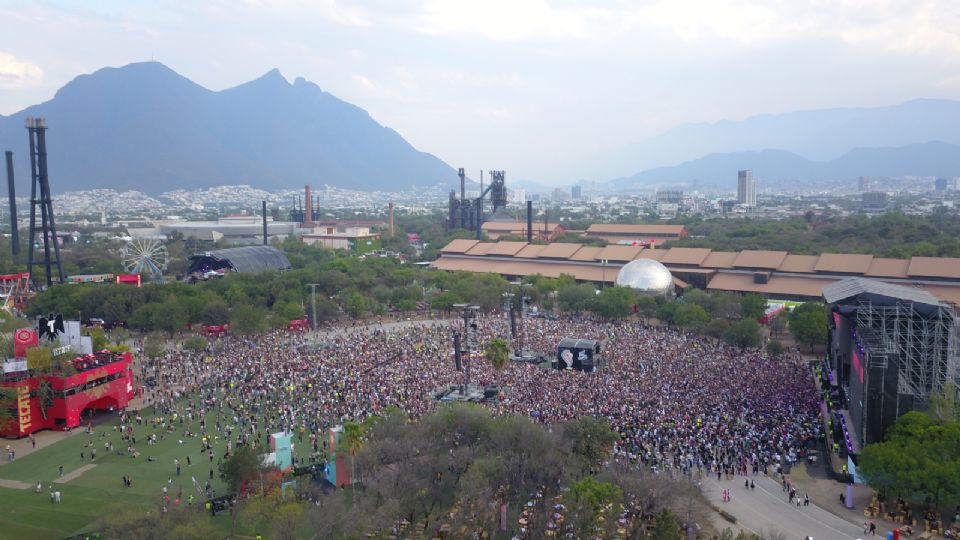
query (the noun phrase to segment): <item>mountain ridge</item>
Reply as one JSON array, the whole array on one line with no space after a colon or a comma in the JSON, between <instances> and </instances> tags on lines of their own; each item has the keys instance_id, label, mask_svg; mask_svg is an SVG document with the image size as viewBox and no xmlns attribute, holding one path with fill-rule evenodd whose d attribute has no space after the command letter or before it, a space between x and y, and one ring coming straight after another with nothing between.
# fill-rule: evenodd
<instances>
[{"instance_id":1,"label":"mountain ridge","mask_svg":"<svg viewBox=\"0 0 960 540\"><path fill-rule=\"evenodd\" d=\"M808 186L838 181L852 181L859 176L960 176L960 146L935 140L896 147L860 147L852 149L836 159L825 161L813 161L790 151L779 149L709 154L700 158L669 166L652 168L633 175L612 180L609 184L613 189L633 189L682 184L695 181L700 185L713 185L723 188L735 188L739 169L750 169L763 184L776 184L781 191L795 187L790 183L801 182Z\"/></svg>"},{"instance_id":2,"label":"mountain ridge","mask_svg":"<svg viewBox=\"0 0 960 540\"><path fill-rule=\"evenodd\" d=\"M352 189L394 191L442 183L451 185L457 180L456 171L437 157L414 148L394 130L376 122L366 110L342 100L299 76L291 83L275 68L255 79L219 91L207 89L158 62L141 62L80 75L59 89L52 99L0 119L0 147L14 151L16 175L21 187L29 180L29 161L24 117L41 115L47 119L51 187L55 193L92 188L136 189L153 194L180 188L198 188L234 184L247 184L266 189L299 188L306 184L328 184Z\"/></svg>"},{"instance_id":3,"label":"mountain ridge","mask_svg":"<svg viewBox=\"0 0 960 540\"><path fill-rule=\"evenodd\" d=\"M960 100L920 98L892 105L879 107L836 107L754 115L741 120L728 120L682 124L660 134L610 152L579 164L572 170L595 180L629 177L640 171L682 163L716 153L742 152L767 148L783 149L814 161L828 161L839 157L857 147L898 147L931 141L941 141L951 144L960 144Z\"/></svg>"}]
</instances>

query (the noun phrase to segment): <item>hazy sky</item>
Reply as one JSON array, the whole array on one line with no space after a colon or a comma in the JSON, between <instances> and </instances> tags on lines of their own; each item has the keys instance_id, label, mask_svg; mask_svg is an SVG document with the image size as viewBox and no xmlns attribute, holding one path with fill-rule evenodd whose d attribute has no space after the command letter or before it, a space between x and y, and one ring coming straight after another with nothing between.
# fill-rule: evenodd
<instances>
[{"instance_id":1,"label":"hazy sky","mask_svg":"<svg viewBox=\"0 0 960 540\"><path fill-rule=\"evenodd\" d=\"M960 98L960 0L774 0L759 2L733 0L549 1L544 0L422 1L253 0L28 2L0 0L0 115L52 98L55 91L77 74L154 58L205 87L217 90L240 84L276 67L291 81L300 75L345 100L367 109L376 120L399 131L409 142L457 167L507 170L509 178L555 183L573 180L579 169L567 166L654 135L680 123L738 119L759 113L826 107L887 105L919 97Z\"/></svg>"}]
</instances>

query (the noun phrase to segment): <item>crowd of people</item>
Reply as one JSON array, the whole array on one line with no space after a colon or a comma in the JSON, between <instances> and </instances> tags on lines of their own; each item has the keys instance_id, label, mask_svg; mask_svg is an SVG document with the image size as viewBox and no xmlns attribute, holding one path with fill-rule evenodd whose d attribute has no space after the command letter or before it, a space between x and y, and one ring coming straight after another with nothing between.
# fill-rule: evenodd
<instances>
[{"instance_id":1,"label":"crowd of people","mask_svg":"<svg viewBox=\"0 0 960 540\"><path fill-rule=\"evenodd\" d=\"M554 357L561 338L572 337L600 340L605 365L593 373L551 369L529 363L509 362L499 375L482 356L482 345L494 337L510 337L509 319L494 314L477 318L481 349L470 361L473 379L480 384L502 383L502 401L490 406L495 414L521 414L548 424L587 415L607 419L620 436L615 450L618 457L652 469L690 472L695 469L726 477L763 471L797 458L809 440L819 437L818 396L810 370L795 352L773 357L757 349L740 349L715 340L669 328L648 326L636 320L610 321L568 317L558 319L530 318L521 325L524 349ZM177 422L200 426L176 435L198 438L212 463L214 450L227 454L240 443L267 448L271 432L292 432L298 456L322 456L326 428L396 407L416 418L439 405L430 395L435 389L464 380L454 363L452 333L462 328L462 321L444 322L415 322L388 329L375 326L345 329L316 336L280 331L256 337L225 337L211 342L208 350L198 354L172 348L163 357L142 365L141 377L155 375L160 384L146 396L146 404L155 406L157 416L151 421L172 432Z\"/></svg>"}]
</instances>

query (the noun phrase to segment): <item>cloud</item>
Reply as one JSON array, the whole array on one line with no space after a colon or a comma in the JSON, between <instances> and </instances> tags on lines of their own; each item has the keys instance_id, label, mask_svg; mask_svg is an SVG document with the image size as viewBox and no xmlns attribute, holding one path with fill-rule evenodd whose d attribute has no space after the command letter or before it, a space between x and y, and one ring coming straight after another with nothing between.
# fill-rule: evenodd
<instances>
[{"instance_id":1,"label":"cloud","mask_svg":"<svg viewBox=\"0 0 960 540\"><path fill-rule=\"evenodd\" d=\"M43 79L44 73L42 69L34 64L28 61L20 59L9 53L0 51L0 87L5 88L21 88L31 86L40 83Z\"/></svg>"},{"instance_id":2,"label":"cloud","mask_svg":"<svg viewBox=\"0 0 960 540\"><path fill-rule=\"evenodd\" d=\"M268 15L276 15L282 13L300 18L307 14L313 14L334 23L345 26L360 27L368 27L372 25L369 15L363 10L353 6L347 6L337 0L245 0L244 4L248 7L263 12ZM228 11L232 9L233 1L220 5Z\"/></svg>"},{"instance_id":3,"label":"cloud","mask_svg":"<svg viewBox=\"0 0 960 540\"><path fill-rule=\"evenodd\" d=\"M762 46L772 42L815 40L833 40L855 46L895 52L930 54L946 51L960 51L960 2L953 0L807 0L785 1L729 0L562 1L536 0L489 0L482 2L463 0L427 0L419 4L407 4L405 9L370 9L367 15L376 17L378 23L433 36L476 38L499 42L538 41L556 42L561 41L606 43L617 42L628 48L635 42L668 45L670 41L685 43L723 42L742 47Z\"/></svg>"},{"instance_id":4,"label":"cloud","mask_svg":"<svg viewBox=\"0 0 960 540\"><path fill-rule=\"evenodd\" d=\"M513 41L535 39L581 39L586 38L596 20L611 17L611 13L602 9L583 7L561 9L553 6L545 0L488 0L484 2L476 2L445 0L431 0L426 2L415 12L410 20L413 30L432 35L443 35L478 36L497 41Z\"/></svg>"},{"instance_id":5,"label":"cloud","mask_svg":"<svg viewBox=\"0 0 960 540\"><path fill-rule=\"evenodd\" d=\"M377 88L376 84L369 78L365 76L357 74L352 75L353 80L356 82L366 90L376 90Z\"/></svg>"}]
</instances>

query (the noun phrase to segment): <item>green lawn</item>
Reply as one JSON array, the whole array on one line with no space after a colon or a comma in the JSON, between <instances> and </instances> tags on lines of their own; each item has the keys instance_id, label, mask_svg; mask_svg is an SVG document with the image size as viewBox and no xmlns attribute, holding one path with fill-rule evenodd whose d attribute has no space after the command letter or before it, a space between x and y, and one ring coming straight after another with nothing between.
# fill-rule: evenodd
<instances>
[{"instance_id":1,"label":"green lawn","mask_svg":"<svg viewBox=\"0 0 960 540\"><path fill-rule=\"evenodd\" d=\"M201 441L198 436L180 441L185 426L176 423L176 430L154 445L146 445L147 437L154 430L145 424L140 426L133 424L140 457L118 456L115 451L126 451L126 444L121 441L119 432L114 430L120 420L114 419L108 423L95 427L93 435L78 434L0 466L0 478L25 482L35 486L38 481L42 483L42 493L36 494L33 488L26 490L0 488L0 538L57 539L90 529L96 519L116 506L135 505L146 509L157 506L163 498L162 487L172 480L167 489L172 500L182 488L184 506L189 493L195 493L194 506L202 506L204 497L193 490L191 476L195 476L201 487L210 477L211 467L215 473L211 483L218 496L226 491L220 479L217 466L227 444L222 440L214 442L214 462L201 452ZM96 466L66 484L52 484L57 477L59 465L64 465L64 475L90 463L90 448L85 446L92 441L97 449ZM51 484L53 489L62 493L61 504L51 504L48 489ZM133 486L127 489L121 480L123 475L132 476ZM112 442L115 452L108 454L103 446L108 439ZM177 476L173 459L179 459L182 467L181 476ZM216 413L208 413L207 427L212 427ZM221 515L216 518L216 522L228 522L230 517ZM309 450L304 443L297 453L302 454ZM146 409L143 413L145 421L153 418ZM199 429L199 421L194 421L191 431ZM148 456L155 457L157 461L148 461ZM193 462L187 466L187 455ZM81 450L86 458L80 461ZM162 430L156 430L159 439Z\"/></svg>"}]
</instances>

